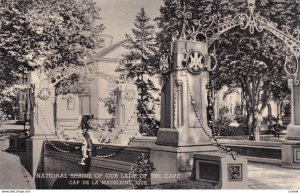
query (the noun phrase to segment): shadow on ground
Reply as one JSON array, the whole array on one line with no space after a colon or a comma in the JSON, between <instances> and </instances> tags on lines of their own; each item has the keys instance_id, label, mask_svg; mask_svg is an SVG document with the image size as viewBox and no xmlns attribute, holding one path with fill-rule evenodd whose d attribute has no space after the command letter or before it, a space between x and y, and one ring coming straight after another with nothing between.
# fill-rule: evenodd
<instances>
[{"instance_id":1,"label":"shadow on ground","mask_svg":"<svg viewBox=\"0 0 300 193\"><path fill-rule=\"evenodd\" d=\"M20 160L21 164L25 169L27 165L26 160L26 151L13 151L9 150L9 148L4 151L10 154L18 156Z\"/></svg>"}]
</instances>

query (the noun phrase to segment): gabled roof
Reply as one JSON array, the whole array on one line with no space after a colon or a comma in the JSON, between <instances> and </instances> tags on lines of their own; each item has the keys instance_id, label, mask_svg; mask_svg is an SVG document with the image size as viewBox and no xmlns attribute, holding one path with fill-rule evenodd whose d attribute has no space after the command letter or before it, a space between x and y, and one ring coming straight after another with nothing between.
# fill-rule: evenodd
<instances>
[{"instance_id":1,"label":"gabled roof","mask_svg":"<svg viewBox=\"0 0 300 193\"><path fill-rule=\"evenodd\" d=\"M91 63L102 58L106 55L111 52L117 48L121 46L129 40L130 39L126 39L124 40L123 40L110 46L103 49L99 52L90 58L87 63Z\"/></svg>"}]
</instances>

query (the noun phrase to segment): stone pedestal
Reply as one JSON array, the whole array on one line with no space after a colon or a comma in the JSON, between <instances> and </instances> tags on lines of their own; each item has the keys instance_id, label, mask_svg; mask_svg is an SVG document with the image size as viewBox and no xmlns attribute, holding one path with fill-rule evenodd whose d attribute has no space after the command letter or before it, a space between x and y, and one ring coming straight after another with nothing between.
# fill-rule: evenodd
<instances>
[{"instance_id":1,"label":"stone pedestal","mask_svg":"<svg viewBox=\"0 0 300 193\"><path fill-rule=\"evenodd\" d=\"M196 153L216 151L219 149L215 146L209 145L201 146L179 147L167 146L155 145L151 147L151 156L150 154L151 161L154 165L155 169L152 173L151 183L152 185L156 184L169 183L175 183L184 179L190 178L192 174L194 162L194 154Z\"/></svg>"},{"instance_id":2,"label":"stone pedestal","mask_svg":"<svg viewBox=\"0 0 300 193\"><path fill-rule=\"evenodd\" d=\"M300 141L296 140L287 140L282 143L282 162L281 162L283 167L298 169L300 169Z\"/></svg>"},{"instance_id":3,"label":"stone pedestal","mask_svg":"<svg viewBox=\"0 0 300 193\"><path fill-rule=\"evenodd\" d=\"M26 165L27 169L32 176L35 177L36 173L39 172L43 172L43 159L42 155L43 151L43 146L45 139L44 137L40 136L34 136L32 137L27 139L26 142Z\"/></svg>"},{"instance_id":4,"label":"stone pedestal","mask_svg":"<svg viewBox=\"0 0 300 193\"><path fill-rule=\"evenodd\" d=\"M22 135L15 134L11 134L9 138L9 148L5 151L26 151L26 140L28 137L24 135L20 134Z\"/></svg>"},{"instance_id":5,"label":"stone pedestal","mask_svg":"<svg viewBox=\"0 0 300 193\"><path fill-rule=\"evenodd\" d=\"M218 189L248 189L248 173L247 160L240 156L235 156L233 160L231 155L225 153L213 152L207 152L205 153L199 153L195 154L195 179L204 183L211 184Z\"/></svg>"},{"instance_id":6,"label":"stone pedestal","mask_svg":"<svg viewBox=\"0 0 300 193\"><path fill-rule=\"evenodd\" d=\"M165 177L161 178L152 178L151 183L168 183L191 177L194 161L194 154L198 152L206 152L217 151L217 147L213 146L211 140L212 132L207 123L207 93L206 89L207 79L207 67L209 67L209 60L207 44L202 42L196 42L183 40L179 40L171 44L171 56L163 55L160 60L160 67L162 71L161 84L162 89L161 96L161 127L158 131L156 145L151 148L151 159L157 171L152 175L155 176L176 174L176 178Z\"/></svg>"},{"instance_id":7,"label":"stone pedestal","mask_svg":"<svg viewBox=\"0 0 300 193\"><path fill-rule=\"evenodd\" d=\"M171 129L173 128L160 128L158 132L156 144L158 145L169 146L179 146L177 147L186 146L190 146L201 145L199 146L207 145L211 145L211 139L207 136L202 128L186 128L180 127L182 128ZM209 128L206 128L207 132L211 135L211 132Z\"/></svg>"},{"instance_id":8,"label":"stone pedestal","mask_svg":"<svg viewBox=\"0 0 300 193\"><path fill-rule=\"evenodd\" d=\"M138 94L136 85L132 84L122 84L117 88L116 93L115 114L115 126L119 134L118 136L119 140L118 141L123 145L128 145L130 138L132 138L136 136L140 136L138 123L137 122L137 100Z\"/></svg>"},{"instance_id":9,"label":"stone pedestal","mask_svg":"<svg viewBox=\"0 0 300 193\"><path fill-rule=\"evenodd\" d=\"M288 124L287 131L287 136L286 140L282 143L282 166L284 167L300 169L300 85L296 85L294 84L292 79L290 79L288 83L291 90L291 122L289 126Z\"/></svg>"}]
</instances>

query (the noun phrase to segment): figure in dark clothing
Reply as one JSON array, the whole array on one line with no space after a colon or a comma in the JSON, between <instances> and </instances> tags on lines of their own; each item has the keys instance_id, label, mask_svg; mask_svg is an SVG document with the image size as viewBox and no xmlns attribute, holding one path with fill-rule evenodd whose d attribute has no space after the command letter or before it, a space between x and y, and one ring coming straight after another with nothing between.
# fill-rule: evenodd
<instances>
[{"instance_id":1,"label":"figure in dark clothing","mask_svg":"<svg viewBox=\"0 0 300 193\"><path fill-rule=\"evenodd\" d=\"M280 131L281 125L281 121L277 121L275 125L274 126L274 137L277 138L275 137L280 138Z\"/></svg>"},{"instance_id":2,"label":"figure in dark clothing","mask_svg":"<svg viewBox=\"0 0 300 193\"><path fill-rule=\"evenodd\" d=\"M93 115L83 115L81 121L80 125L83 132L83 134L87 133L87 132L90 128L90 127L88 123L89 120L93 118Z\"/></svg>"}]
</instances>

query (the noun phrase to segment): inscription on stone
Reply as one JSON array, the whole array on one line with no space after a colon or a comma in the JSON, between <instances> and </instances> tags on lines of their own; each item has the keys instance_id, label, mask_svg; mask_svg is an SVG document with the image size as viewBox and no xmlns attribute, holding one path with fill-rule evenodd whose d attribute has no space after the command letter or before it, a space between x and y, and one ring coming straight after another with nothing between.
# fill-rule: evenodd
<instances>
[{"instance_id":1,"label":"inscription on stone","mask_svg":"<svg viewBox=\"0 0 300 193\"><path fill-rule=\"evenodd\" d=\"M211 163L206 162L202 161L204 162L199 162L199 178L198 180L213 182L219 182L220 175L220 171L219 164L217 163L209 162Z\"/></svg>"}]
</instances>

